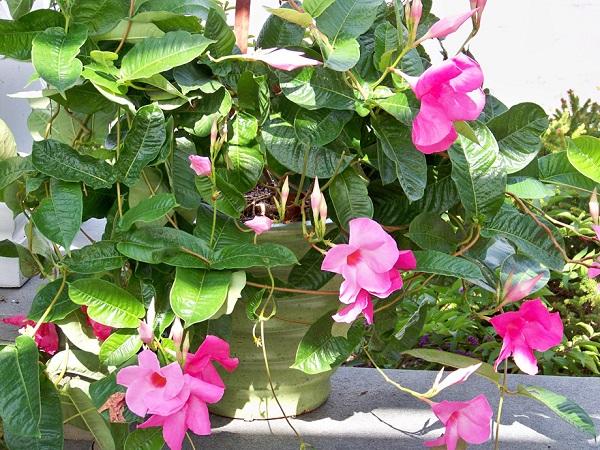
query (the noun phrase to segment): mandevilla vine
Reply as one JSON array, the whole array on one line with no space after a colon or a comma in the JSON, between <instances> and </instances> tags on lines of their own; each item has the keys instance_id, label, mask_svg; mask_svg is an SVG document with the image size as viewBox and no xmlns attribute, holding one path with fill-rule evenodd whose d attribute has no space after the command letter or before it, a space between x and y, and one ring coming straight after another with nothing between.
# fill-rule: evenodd
<instances>
[{"instance_id":1,"label":"mandevilla vine","mask_svg":"<svg viewBox=\"0 0 600 450\"><path fill-rule=\"evenodd\" d=\"M21 336L0 350L0 444L12 449L63 448L63 425L88 429L103 450L180 449L186 437L210 434L209 408L233 415L251 413L226 396L233 390L243 391L244 373L258 360L253 389L273 400L275 414L286 417L319 406L328 394L301 410L290 410L281 388L300 372L323 379L356 352L364 352L376 368L381 342L395 354L411 356L456 369L442 380L443 369L428 392L415 392L381 374L383 379L428 404L446 429L427 446L479 444L491 439L493 415L500 424L501 406L507 395L535 399L578 428L595 436L595 426L585 411L564 396L533 386L506 387L508 370L537 373L537 354L561 343L563 330L559 315L549 311L540 294L520 302L545 287L550 271L561 273L567 263L588 268L590 277L598 276L600 263L570 255L556 226L545 218L541 198L563 188L589 197L600 176L590 161L600 146L596 138L580 137L569 142L567 151L537 158L548 119L542 108L529 102L508 107L484 89L484 72L467 48L481 26L486 0L472 0L458 17L435 18L429 0L292 0L274 10L249 50L226 23L226 9L216 0L169 1L161 0L56 0L49 8L30 11L31 2L8 1L13 20L0 20L0 55L30 62L45 88L18 94L33 107L27 123L35 141L31 150L0 149L0 191L3 202L27 220L28 246L3 241L0 250L19 256L23 272L47 280L34 299L29 315L2 319L20 328ZM462 279L463 289L477 289L490 300L486 310L473 309L473 316L494 328L504 343L494 365L440 350L416 348L427 310L437 299L419 291L434 281L442 283L449 278ZM495 415L484 394L458 402L432 399L445 389L466 381L473 373L486 378L501 392L500 408ZM466 42L438 63L433 62L421 44L472 26ZM411 318L401 317L396 306L410 298L419 305ZM292 339L302 329L283 368L287 331ZM99 237L86 232L90 220L99 219L103 231ZM589 204L599 240L598 205ZM79 233L89 239L87 246L72 248ZM232 413L217 409L230 401Z\"/></svg>"}]
</instances>

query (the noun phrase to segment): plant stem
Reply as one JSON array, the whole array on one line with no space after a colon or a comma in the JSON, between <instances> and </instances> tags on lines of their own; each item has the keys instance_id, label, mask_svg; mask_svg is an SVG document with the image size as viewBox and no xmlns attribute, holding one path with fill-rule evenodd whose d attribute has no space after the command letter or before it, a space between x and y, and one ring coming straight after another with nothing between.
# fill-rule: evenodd
<instances>
[{"instance_id":1,"label":"plant stem","mask_svg":"<svg viewBox=\"0 0 600 450\"><path fill-rule=\"evenodd\" d=\"M203 256L193 251L182 246L178 248L185 253L195 257L199 259L209 265L211 264L211 261Z\"/></svg>"},{"instance_id":2,"label":"plant stem","mask_svg":"<svg viewBox=\"0 0 600 450\"><path fill-rule=\"evenodd\" d=\"M39 320L37 322L33 330L33 335L35 335L39 330L41 326L44 322L50 313L50 312L57 302L61 295L65 287L66 283L66 272L63 272L63 276L61 284L57 292Z\"/></svg>"},{"instance_id":3,"label":"plant stem","mask_svg":"<svg viewBox=\"0 0 600 450\"><path fill-rule=\"evenodd\" d=\"M126 41L131 30L132 24L132 18L134 14L135 10L135 0L130 0L129 17L126 29L119 43L117 48L115 49L115 53L119 53L120 51L123 47Z\"/></svg>"},{"instance_id":4,"label":"plant stem","mask_svg":"<svg viewBox=\"0 0 600 450\"><path fill-rule=\"evenodd\" d=\"M196 448L191 437L190 437L189 433L186 432L186 436L192 448L192 450L196 450Z\"/></svg>"},{"instance_id":5,"label":"plant stem","mask_svg":"<svg viewBox=\"0 0 600 450\"><path fill-rule=\"evenodd\" d=\"M303 190L304 182L305 182L309 156L310 147L306 146L304 153L303 166L301 177L298 188L296 197L294 201L295 205L299 205L302 197L301 195Z\"/></svg>"},{"instance_id":6,"label":"plant stem","mask_svg":"<svg viewBox=\"0 0 600 450\"><path fill-rule=\"evenodd\" d=\"M502 413L504 400L504 396L506 389L507 377L508 365L508 361L505 359L504 364L503 382L500 388L500 395L497 415L496 422L495 439L494 450L499 450L499 436L501 420Z\"/></svg>"},{"instance_id":7,"label":"plant stem","mask_svg":"<svg viewBox=\"0 0 600 450\"><path fill-rule=\"evenodd\" d=\"M271 286L272 285L266 285L247 281L246 285L259 288L272 289L273 291L293 293L308 294L314 294L331 296L335 296L339 297L339 291L314 290L309 290L288 288Z\"/></svg>"}]
</instances>

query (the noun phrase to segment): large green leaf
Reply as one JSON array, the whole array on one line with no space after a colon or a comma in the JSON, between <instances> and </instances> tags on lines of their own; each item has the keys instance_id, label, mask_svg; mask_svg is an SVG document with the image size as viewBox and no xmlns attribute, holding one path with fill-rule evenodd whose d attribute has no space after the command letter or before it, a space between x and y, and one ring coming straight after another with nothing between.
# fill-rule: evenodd
<instances>
[{"instance_id":1,"label":"large green leaf","mask_svg":"<svg viewBox=\"0 0 600 450\"><path fill-rule=\"evenodd\" d=\"M89 354L97 355L100 349L99 341L97 339L87 321L87 316L78 308L63 319L57 320L55 321L63 333L74 346Z\"/></svg>"},{"instance_id":2,"label":"large green leaf","mask_svg":"<svg viewBox=\"0 0 600 450\"><path fill-rule=\"evenodd\" d=\"M10 129L4 120L0 119L0 161L15 157L17 156L17 147L15 139Z\"/></svg>"},{"instance_id":3,"label":"large green leaf","mask_svg":"<svg viewBox=\"0 0 600 450\"><path fill-rule=\"evenodd\" d=\"M242 193L234 186L223 178L220 174L216 174L216 187L219 192L216 202L216 206L217 210L233 218L239 218L246 206L246 202ZM212 204L213 194L213 189L211 180L207 177L196 177L195 183L198 191L205 202Z\"/></svg>"},{"instance_id":4,"label":"large green leaf","mask_svg":"<svg viewBox=\"0 0 600 450\"><path fill-rule=\"evenodd\" d=\"M547 407L555 413L562 419L580 430L596 438L597 431L594 422L587 412L576 403L564 396L544 388L536 386L519 385L517 390L520 395L534 399Z\"/></svg>"},{"instance_id":5,"label":"large green leaf","mask_svg":"<svg viewBox=\"0 0 600 450\"><path fill-rule=\"evenodd\" d=\"M40 427L41 406L40 389L38 370L38 349L33 339L27 336L18 336L14 345L8 345L0 351L0 377L2 381L0 385L0 414L5 432L24 437L37 439L41 438Z\"/></svg>"},{"instance_id":6,"label":"large green leaf","mask_svg":"<svg viewBox=\"0 0 600 450\"><path fill-rule=\"evenodd\" d=\"M77 24L81 24L87 26L91 34L100 34L110 30L121 19L127 17L128 13L128 3L120 0L74 0L70 6L69 10L72 23Z\"/></svg>"},{"instance_id":7,"label":"large green leaf","mask_svg":"<svg viewBox=\"0 0 600 450\"><path fill-rule=\"evenodd\" d=\"M373 117L372 122L374 131L379 141L379 146L378 151L381 151L394 163L396 176L406 195L410 201L418 200L423 197L427 180L427 167L425 155L417 150L412 143L410 135L410 129L404 125L398 124L391 116L383 115Z\"/></svg>"},{"instance_id":8,"label":"large green leaf","mask_svg":"<svg viewBox=\"0 0 600 450\"><path fill-rule=\"evenodd\" d=\"M60 245L69 253L71 244L73 240L78 232L82 222L83 202L81 187L78 183L71 183L58 180L52 179L50 183L50 195L41 201L39 205L33 213L32 218L36 226L42 233L46 237L52 241Z\"/></svg>"},{"instance_id":9,"label":"large green leaf","mask_svg":"<svg viewBox=\"0 0 600 450\"><path fill-rule=\"evenodd\" d=\"M539 179L545 183L549 183L566 188L572 188L589 192L590 194L597 185L594 181L580 173L569 161L567 152L563 151L547 155L538 159Z\"/></svg>"},{"instance_id":10,"label":"large green leaf","mask_svg":"<svg viewBox=\"0 0 600 450\"><path fill-rule=\"evenodd\" d=\"M488 128L480 122L472 123L472 128L478 139L478 144L460 135L457 143L448 151L452 164L452 177L457 187L463 205L468 215L478 222L484 222L491 219L498 211L502 205L506 188L506 173L496 140Z\"/></svg>"},{"instance_id":11,"label":"large green leaf","mask_svg":"<svg viewBox=\"0 0 600 450\"><path fill-rule=\"evenodd\" d=\"M309 177L329 178L335 174L336 170L340 171L346 168L353 158L347 156L341 161L342 156L333 150L322 147L312 147L307 143L300 141L293 126L282 119L274 118L267 122L262 129L262 137L269 154L285 167L297 173L303 173ZM306 169L304 172L304 164L305 156L307 157L306 164Z\"/></svg>"},{"instance_id":12,"label":"large green leaf","mask_svg":"<svg viewBox=\"0 0 600 450\"><path fill-rule=\"evenodd\" d=\"M335 140L340 134L345 126L353 116L352 112L346 111L322 109L310 111L299 107L294 120L294 130L299 141L319 147L326 145Z\"/></svg>"},{"instance_id":13,"label":"large green leaf","mask_svg":"<svg viewBox=\"0 0 600 450\"><path fill-rule=\"evenodd\" d=\"M291 368L296 369L308 374L316 374L329 371L341 365L350 355L361 341L364 331L364 327L362 323L358 322L348 330L347 338L340 336L333 336L331 332L334 323L332 316L336 311L330 311L314 323L305 334L300 343L297 350L295 361Z\"/></svg>"},{"instance_id":14,"label":"large green leaf","mask_svg":"<svg viewBox=\"0 0 600 450\"><path fill-rule=\"evenodd\" d=\"M600 183L600 138L589 136L581 136L569 141L567 153L569 161L580 173L598 183Z\"/></svg>"},{"instance_id":15,"label":"large green leaf","mask_svg":"<svg viewBox=\"0 0 600 450\"><path fill-rule=\"evenodd\" d=\"M522 199L543 199L555 195L555 188L547 185L533 177L517 176L512 176L507 178L507 192L508 192Z\"/></svg>"},{"instance_id":16,"label":"large green leaf","mask_svg":"<svg viewBox=\"0 0 600 450\"><path fill-rule=\"evenodd\" d=\"M405 354L431 362L450 367L459 368L464 368L481 363L481 365L475 373L491 381L496 384L500 384L500 376L494 369L492 365L480 361L474 358L434 349L413 349L404 352Z\"/></svg>"},{"instance_id":17,"label":"large green leaf","mask_svg":"<svg viewBox=\"0 0 600 450\"><path fill-rule=\"evenodd\" d=\"M160 37L149 38L137 44L123 57L120 74L121 80L133 80L143 78L149 78L154 75L189 62L201 55L213 41L197 34L193 35L185 31L171 31Z\"/></svg>"},{"instance_id":18,"label":"large green leaf","mask_svg":"<svg viewBox=\"0 0 600 450\"><path fill-rule=\"evenodd\" d=\"M120 156L115 165L116 170L120 180L128 186L133 186L139 178L144 167L154 160L160 151L166 138L165 118L161 109L157 105L153 104L142 107L139 109L128 132L124 141Z\"/></svg>"},{"instance_id":19,"label":"large green leaf","mask_svg":"<svg viewBox=\"0 0 600 450\"><path fill-rule=\"evenodd\" d=\"M324 66L333 70L340 72L344 72L349 70L357 64L360 58L360 45L356 39L348 38L344 39L338 39L335 45L332 49L326 48L325 53L326 58Z\"/></svg>"},{"instance_id":20,"label":"large green leaf","mask_svg":"<svg viewBox=\"0 0 600 450\"><path fill-rule=\"evenodd\" d=\"M213 262L210 267L217 270L230 269L241 269L253 267L261 267L268 268L280 266L291 266L298 262L293 252L286 247L278 244L267 243L258 245L248 244L227 245L215 253Z\"/></svg>"},{"instance_id":21,"label":"large green leaf","mask_svg":"<svg viewBox=\"0 0 600 450\"><path fill-rule=\"evenodd\" d=\"M72 272L86 274L100 273L116 269L120 269L126 261L124 257L117 251L115 242L107 241L99 241L72 252L70 256L64 259L63 261L67 268Z\"/></svg>"},{"instance_id":22,"label":"large green leaf","mask_svg":"<svg viewBox=\"0 0 600 450\"><path fill-rule=\"evenodd\" d=\"M316 20L317 28L327 36L331 45L335 47L338 40L343 40L349 38L356 38L367 31L374 22L378 12L379 7L382 3L382 0L337 0L324 10Z\"/></svg>"},{"instance_id":23,"label":"large green leaf","mask_svg":"<svg viewBox=\"0 0 600 450\"><path fill-rule=\"evenodd\" d=\"M278 74L281 88L285 96L293 102L309 110L314 110L325 108L340 110L353 110L355 102L354 91L347 85L343 74L321 67L307 67L300 70L289 72L279 71Z\"/></svg>"},{"instance_id":24,"label":"large green leaf","mask_svg":"<svg viewBox=\"0 0 600 450\"><path fill-rule=\"evenodd\" d=\"M302 4L303 8L314 18L318 17L336 0L305 0Z\"/></svg>"},{"instance_id":25,"label":"large green leaf","mask_svg":"<svg viewBox=\"0 0 600 450\"><path fill-rule=\"evenodd\" d=\"M20 178L25 174L32 172L36 170L32 163L32 159L29 157L23 157L17 156L6 159L0 161L0 190L4 189L7 186Z\"/></svg>"},{"instance_id":26,"label":"large green leaf","mask_svg":"<svg viewBox=\"0 0 600 450\"><path fill-rule=\"evenodd\" d=\"M386 70L386 68L391 66L400 49L398 30L390 23L386 21L378 25L375 29L374 38L375 36L375 46L373 56L373 63L378 70L382 72Z\"/></svg>"},{"instance_id":27,"label":"large green leaf","mask_svg":"<svg viewBox=\"0 0 600 450\"><path fill-rule=\"evenodd\" d=\"M62 279L58 279L47 284L40 289L36 294L33 300L28 316L29 320L39 321L58 293L62 284ZM67 289L63 288L61 292L45 320L47 322L51 322L63 319L72 312L81 306L73 303L69 298Z\"/></svg>"},{"instance_id":28,"label":"large green leaf","mask_svg":"<svg viewBox=\"0 0 600 450\"><path fill-rule=\"evenodd\" d=\"M436 250L445 253L451 253L455 251L457 246L460 241L452 227L449 223L445 221L437 214L429 212L424 212L411 221L407 236L420 247L425 250Z\"/></svg>"},{"instance_id":29,"label":"large green leaf","mask_svg":"<svg viewBox=\"0 0 600 450\"><path fill-rule=\"evenodd\" d=\"M185 321L186 327L207 320L217 313L226 300L232 277L231 272L223 271L212 271L196 269L177 268L175 280L171 289L170 298L171 306L176 315Z\"/></svg>"},{"instance_id":30,"label":"large green leaf","mask_svg":"<svg viewBox=\"0 0 600 450\"><path fill-rule=\"evenodd\" d=\"M199 268L207 268L207 263L190 253L194 253L208 259L210 253L206 242L180 230L164 227L146 227L128 234L116 245L119 252L132 259L150 264L156 264L163 263L178 267Z\"/></svg>"},{"instance_id":31,"label":"large green leaf","mask_svg":"<svg viewBox=\"0 0 600 450\"><path fill-rule=\"evenodd\" d=\"M196 176L190 167L189 156L196 155L196 148L193 142L185 138L177 138L175 144L173 156L171 180L174 194L178 204L185 208L191 209L197 207L201 202L201 198L196 188L195 182Z\"/></svg>"},{"instance_id":32,"label":"large green leaf","mask_svg":"<svg viewBox=\"0 0 600 450\"><path fill-rule=\"evenodd\" d=\"M10 58L21 60L30 60L32 43L35 37L42 32L49 28L64 26L64 16L58 12L48 9L41 9L28 13L16 20L0 20L0 54Z\"/></svg>"},{"instance_id":33,"label":"large green leaf","mask_svg":"<svg viewBox=\"0 0 600 450\"><path fill-rule=\"evenodd\" d=\"M397 93L389 97L374 100L375 104L391 115L397 120L407 126L411 126L413 118L416 112L409 103L407 96L403 93Z\"/></svg>"},{"instance_id":34,"label":"large green leaf","mask_svg":"<svg viewBox=\"0 0 600 450\"><path fill-rule=\"evenodd\" d=\"M76 83L83 69L83 64L77 57L81 48L87 39L87 27L79 25L72 25L67 34L63 28L57 27L49 28L35 37L33 41L31 54L34 67L41 78L60 91L64 91Z\"/></svg>"},{"instance_id":35,"label":"large green leaf","mask_svg":"<svg viewBox=\"0 0 600 450\"><path fill-rule=\"evenodd\" d=\"M145 309L142 303L129 292L109 282L99 279L88 279L79 279L69 284L69 295L72 301L80 305L88 305L87 313L94 320L105 325L120 328L136 328L140 325L140 320L145 314Z\"/></svg>"},{"instance_id":36,"label":"large green leaf","mask_svg":"<svg viewBox=\"0 0 600 450\"><path fill-rule=\"evenodd\" d=\"M108 366L119 366L127 361L136 354L142 346L142 342L137 331L138 330L117 330L110 335L102 344L100 349L99 358L102 363Z\"/></svg>"},{"instance_id":37,"label":"large green leaf","mask_svg":"<svg viewBox=\"0 0 600 450\"><path fill-rule=\"evenodd\" d=\"M224 17L222 6L218 2L217 0L146 0L140 6L137 12L158 11L162 11L184 15L193 15L205 21L207 20L210 10L214 10Z\"/></svg>"},{"instance_id":38,"label":"large green leaf","mask_svg":"<svg viewBox=\"0 0 600 450\"><path fill-rule=\"evenodd\" d=\"M10 14L13 19L18 19L24 15L28 13L33 5L33 0L7 0L7 2Z\"/></svg>"},{"instance_id":39,"label":"large green leaf","mask_svg":"<svg viewBox=\"0 0 600 450\"><path fill-rule=\"evenodd\" d=\"M96 442L102 450L116 450L115 444L109 426L93 404L87 394L80 389L75 387L67 387L61 391L62 402L69 406L68 412L74 412L90 432ZM74 416L65 414L69 418Z\"/></svg>"},{"instance_id":40,"label":"large green leaf","mask_svg":"<svg viewBox=\"0 0 600 450\"><path fill-rule=\"evenodd\" d=\"M417 262L417 270L421 272L453 277L470 280L479 280L483 278L480 268L474 263L465 259L436 251L431 250L427 251L414 251Z\"/></svg>"},{"instance_id":41,"label":"large green leaf","mask_svg":"<svg viewBox=\"0 0 600 450\"><path fill-rule=\"evenodd\" d=\"M124 231L129 230L136 222L144 222L146 223L153 222L160 219L171 212L174 208L178 206L174 196L169 193L161 193L154 196L141 201L141 202L126 212L119 222L119 228Z\"/></svg>"},{"instance_id":42,"label":"large green leaf","mask_svg":"<svg viewBox=\"0 0 600 450\"><path fill-rule=\"evenodd\" d=\"M96 189L111 187L116 180L116 176L111 165L105 162L86 155L81 155L71 147L56 140L49 139L44 141L34 142L32 149L32 161L35 168L46 175L65 181L82 182Z\"/></svg>"},{"instance_id":43,"label":"large green leaf","mask_svg":"<svg viewBox=\"0 0 600 450\"><path fill-rule=\"evenodd\" d=\"M264 151L257 143L246 145L234 145L230 144L227 149L227 156L232 164L227 173L229 181L241 192L247 192L254 188L262 174L265 161Z\"/></svg>"},{"instance_id":44,"label":"large green leaf","mask_svg":"<svg viewBox=\"0 0 600 450\"><path fill-rule=\"evenodd\" d=\"M368 194L366 181L351 167L334 178L329 188L329 193L338 219L342 226L347 227L349 221L354 218L363 217L372 217L373 213L373 204Z\"/></svg>"},{"instance_id":45,"label":"large green leaf","mask_svg":"<svg viewBox=\"0 0 600 450\"><path fill-rule=\"evenodd\" d=\"M270 15L264 24L257 38L257 47L262 48L282 48L290 46L299 46L304 38L304 28L273 15ZM287 4L285 7L290 8Z\"/></svg>"},{"instance_id":46,"label":"large green leaf","mask_svg":"<svg viewBox=\"0 0 600 450\"><path fill-rule=\"evenodd\" d=\"M208 50L212 56L218 58L230 54L235 46L235 35L234 33L227 23L221 12L221 8L220 8L210 10L205 24L204 35L206 38L214 40L215 42L209 46Z\"/></svg>"},{"instance_id":47,"label":"large green leaf","mask_svg":"<svg viewBox=\"0 0 600 450\"><path fill-rule=\"evenodd\" d=\"M511 206L503 206L495 218L484 227L481 232L482 236L490 238L498 235L504 237L515 244L523 253L542 263L552 270L561 271L565 264L561 254L553 244L544 230L529 216L521 213ZM555 238L560 245L564 245L562 237L557 229L543 218L538 217L538 220L543 223L552 231Z\"/></svg>"},{"instance_id":48,"label":"large green leaf","mask_svg":"<svg viewBox=\"0 0 600 450\"><path fill-rule=\"evenodd\" d=\"M541 136L548 127L548 116L540 106L532 103L522 103L512 107L507 111L492 119L487 124L497 140L500 151L507 173L517 172L527 166L536 156L542 145Z\"/></svg>"},{"instance_id":49,"label":"large green leaf","mask_svg":"<svg viewBox=\"0 0 600 450\"><path fill-rule=\"evenodd\" d=\"M237 219L230 218L218 212L213 236L212 249L217 250L228 245L244 243L251 243L254 236L250 233L241 232L236 223ZM194 235L207 243L211 240L213 214L212 209L207 205L201 205L198 210Z\"/></svg>"},{"instance_id":50,"label":"large green leaf","mask_svg":"<svg viewBox=\"0 0 600 450\"><path fill-rule=\"evenodd\" d=\"M151 427L153 428L141 429L137 429L129 434L125 442L125 450L162 450L165 444L164 440L162 436L162 431L160 427Z\"/></svg>"}]
</instances>

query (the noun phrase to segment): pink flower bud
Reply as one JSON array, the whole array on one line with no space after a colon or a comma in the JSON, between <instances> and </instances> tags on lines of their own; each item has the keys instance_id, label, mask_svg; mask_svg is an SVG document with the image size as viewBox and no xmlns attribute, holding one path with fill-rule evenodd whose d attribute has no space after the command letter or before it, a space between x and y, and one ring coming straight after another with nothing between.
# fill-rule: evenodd
<instances>
[{"instance_id":1,"label":"pink flower bud","mask_svg":"<svg viewBox=\"0 0 600 450\"><path fill-rule=\"evenodd\" d=\"M320 61L315 60L305 57L303 52L284 49L270 48L272 49L260 49L246 55L244 59L260 61L274 68L286 71L290 71L307 66L314 66L322 64Z\"/></svg>"},{"instance_id":2,"label":"pink flower bud","mask_svg":"<svg viewBox=\"0 0 600 450\"><path fill-rule=\"evenodd\" d=\"M197 176L211 176L212 172L212 167L211 163L210 158L196 155L190 155L189 157L190 167L193 169Z\"/></svg>"},{"instance_id":3,"label":"pink flower bud","mask_svg":"<svg viewBox=\"0 0 600 450\"><path fill-rule=\"evenodd\" d=\"M244 222L244 226L245 225L253 230L257 234L255 235L259 235L270 230L273 224L272 220L266 216L262 215L262 216L257 215L253 219Z\"/></svg>"},{"instance_id":4,"label":"pink flower bud","mask_svg":"<svg viewBox=\"0 0 600 450\"><path fill-rule=\"evenodd\" d=\"M217 121L216 119L212 122L211 129L210 138L211 146L214 146L218 137L218 128Z\"/></svg>"},{"instance_id":5,"label":"pink flower bud","mask_svg":"<svg viewBox=\"0 0 600 450\"><path fill-rule=\"evenodd\" d=\"M594 224L599 224L600 214L600 206L598 202L597 193L596 189L595 188L590 199L589 205L589 209L592 220Z\"/></svg>"},{"instance_id":6,"label":"pink flower bud","mask_svg":"<svg viewBox=\"0 0 600 450\"><path fill-rule=\"evenodd\" d=\"M543 276L543 274L539 274L532 279L527 280L512 284L512 277L509 277L504 286L504 298L502 303L506 304L518 301L526 297L531 293L533 289Z\"/></svg>"},{"instance_id":7,"label":"pink flower bud","mask_svg":"<svg viewBox=\"0 0 600 450\"><path fill-rule=\"evenodd\" d=\"M436 22L420 40L419 38L419 43L425 40L437 38L442 39L454 32L474 14L478 11L478 9L474 9L466 13L443 18Z\"/></svg>"},{"instance_id":8,"label":"pink flower bud","mask_svg":"<svg viewBox=\"0 0 600 450\"><path fill-rule=\"evenodd\" d=\"M438 378L436 381L436 391L439 392L446 388L454 385L463 383L474 373L479 369L482 363L478 363L467 367L458 369L450 373L442 382L438 384L439 379L441 377L443 370L439 373Z\"/></svg>"},{"instance_id":9,"label":"pink flower bud","mask_svg":"<svg viewBox=\"0 0 600 450\"><path fill-rule=\"evenodd\" d=\"M147 345L151 344L154 339L154 336L152 328L146 321L141 321L139 326L138 329L138 333L140 338L143 343Z\"/></svg>"},{"instance_id":10,"label":"pink flower bud","mask_svg":"<svg viewBox=\"0 0 600 450\"><path fill-rule=\"evenodd\" d=\"M418 27L422 14L423 6L421 0L414 0L411 2L410 11L410 19L414 28Z\"/></svg>"},{"instance_id":11,"label":"pink flower bud","mask_svg":"<svg viewBox=\"0 0 600 450\"><path fill-rule=\"evenodd\" d=\"M320 204L322 197L322 195L320 189L318 178L315 178L315 181L313 186L313 190L310 197L311 204L311 208L315 217L318 216L319 212Z\"/></svg>"},{"instance_id":12,"label":"pink flower bud","mask_svg":"<svg viewBox=\"0 0 600 450\"><path fill-rule=\"evenodd\" d=\"M600 240L600 225L592 225L592 228L596 234L596 237L599 242Z\"/></svg>"},{"instance_id":13,"label":"pink flower bud","mask_svg":"<svg viewBox=\"0 0 600 450\"><path fill-rule=\"evenodd\" d=\"M325 198L323 194L321 194L321 201L319 207L319 213L322 222L324 226L327 220L328 210Z\"/></svg>"},{"instance_id":14,"label":"pink flower bud","mask_svg":"<svg viewBox=\"0 0 600 450\"><path fill-rule=\"evenodd\" d=\"M177 348L181 348L181 344L183 339L184 330L180 318L176 317L171 327L171 332L170 330L169 338L173 340Z\"/></svg>"},{"instance_id":15,"label":"pink flower bud","mask_svg":"<svg viewBox=\"0 0 600 450\"><path fill-rule=\"evenodd\" d=\"M287 202L289 195L290 190L289 189L289 180L287 176L286 177L283 184L281 192L281 204L284 209L287 204Z\"/></svg>"}]
</instances>

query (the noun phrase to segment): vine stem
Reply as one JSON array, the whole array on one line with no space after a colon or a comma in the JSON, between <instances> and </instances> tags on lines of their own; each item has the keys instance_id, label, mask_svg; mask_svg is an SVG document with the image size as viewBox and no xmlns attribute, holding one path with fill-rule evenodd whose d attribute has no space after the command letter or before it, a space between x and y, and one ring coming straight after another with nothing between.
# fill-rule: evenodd
<instances>
[{"instance_id":1,"label":"vine stem","mask_svg":"<svg viewBox=\"0 0 600 450\"><path fill-rule=\"evenodd\" d=\"M48 316L50 312L57 302L63 291L65 287L66 283L66 272L63 272L63 276L61 284L57 292L54 297L33 329L33 335L35 335L39 330L41 326L44 322Z\"/></svg>"},{"instance_id":2,"label":"vine stem","mask_svg":"<svg viewBox=\"0 0 600 450\"><path fill-rule=\"evenodd\" d=\"M129 15L129 19L124 33L119 43L117 48L115 49L115 53L119 53L120 51L123 47L128 37L132 27L132 18L134 14L135 10L135 0L130 0Z\"/></svg>"},{"instance_id":3,"label":"vine stem","mask_svg":"<svg viewBox=\"0 0 600 450\"><path fill-rule=\"evenodd\" d=\"M257 283L247 281L246 285L259 288L272 289L273 291L293 293L310 294L315 294L331 296L335 296L339 297L339 291L314 290L308 290L298 289L279 287Z\"/></svg>"},{"instance_id":4,"label":"vine stem","mask_svg":"<svg viewBox=\"0 0 600 450\"><path fill-rule=\"evenodd\" d=\"M494 450L499 450L499 436L501 420L502 412L503 411L504 395L507 387L506 385L507 381L508 361L505 359L504 364L503 382L500 388L500 396L499 400L497 416L496 420L495 439Z\"/></svg>"}]
</instances>

